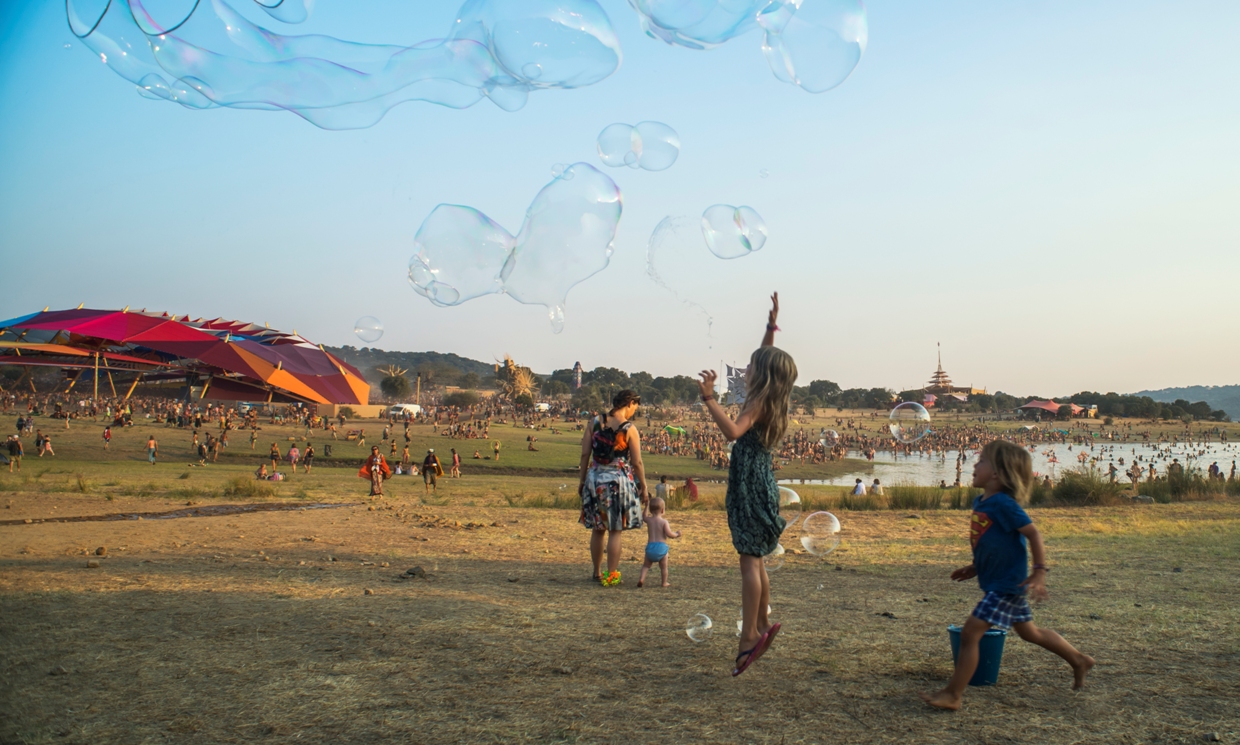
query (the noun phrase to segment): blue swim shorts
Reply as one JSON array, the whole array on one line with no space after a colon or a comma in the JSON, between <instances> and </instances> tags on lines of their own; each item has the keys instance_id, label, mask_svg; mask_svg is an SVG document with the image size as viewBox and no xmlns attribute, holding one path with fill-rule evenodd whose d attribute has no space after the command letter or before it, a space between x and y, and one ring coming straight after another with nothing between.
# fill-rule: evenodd
<instances>
[{"instance_id":1,"label":"blue swim shorts","mask_svg":"<svg viewBox=\"0 0 1240 745\"><path fill-rule=\"evenodd\" d=\"M667 556L669 551L669 547L667 543L663 542L649 542L646 547L645 552L645 560L653 563L657 563Z\"/></svg>"},{"instance_id":2,"label":"blue swim shorts","mask_svg":"<svg viewBox=\"0 0 1240 745\"><path fill-rule=\"evenodd\" d=\"M1001 629L1009 629L1014 624L1032 621L1032 611L1026 598L1022 595L1006 595L988 591L972 613L973 616L992 625Z\"/></svg>"}]
</instances>

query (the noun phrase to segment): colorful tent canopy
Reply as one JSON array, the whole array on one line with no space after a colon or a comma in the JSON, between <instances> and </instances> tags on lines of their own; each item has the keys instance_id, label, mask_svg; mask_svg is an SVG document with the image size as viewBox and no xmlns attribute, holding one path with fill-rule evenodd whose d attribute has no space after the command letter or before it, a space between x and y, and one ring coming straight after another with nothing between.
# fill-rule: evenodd
<instances>
[{"instance_id":1,"label":"colorful tent canopy","mask_svg":"<svg viewBox=\"0 0 1240 745\"><path fill-rule=\"evenodd\" d=\"M1052 400L1042 401L1034 399L1019 408L1022 410L1042 410L1057 415L1061 405ZM1083 407L1073 404L1068 404L1071 408L1072 415L1076 415L1084 411Z\"/></svg>"},{"instance_id":2,"label":"colorful tent canopy","mask_svg":"<svg viewBox=\"0 0 1240 745\"><path fill-rule=\"evenodd\" d=\"M61 367L69 370L104 367L108 372L136 372L140 379L185 380L187 385L202 386L202 397L232 400L276 400L326 404L368 404L369 388L359 371L295 333L287 334L260 325L220 319L207 320L144 312L81 309L44 311L0 322L0 364Z\"/></svg>"}]
</instances>

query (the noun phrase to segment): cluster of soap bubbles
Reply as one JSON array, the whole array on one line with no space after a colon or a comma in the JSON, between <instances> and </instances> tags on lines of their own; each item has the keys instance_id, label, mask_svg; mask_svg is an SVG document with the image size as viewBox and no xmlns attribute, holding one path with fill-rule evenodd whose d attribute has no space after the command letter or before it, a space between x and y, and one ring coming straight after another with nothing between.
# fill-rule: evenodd
<instances>
[{"instance_id":1,"label":"cluster of soap bubbles","mask_svg":"<svg viewBox=\"0 0 1240 745\"><path fill-rule=\"evenodd\" d=\"M521 303L546 305L554 332L562 331L567 293L573 286L608 266L622 209L621 193L613 181L587 163L577 163L561 168L560 174L538 193L528 210L520 232L515 236L473 207L439 204L423 222L414 239L416 251L409 262L408 279L414 290L440 306L452 306L483 295L503 292Z\"/></svg>"},{"instance_id":2,"label":"cluster of soap bubbles","mask_svg":"<svg viewBox=\"0 0 1240 745\"><path fill-rule=\"evenodd\" d=\"M652 171L662 171L672 166L679 155L680 143L678 134L669 126L660 122L645 121L633 126L621 123L610 124L597 137L597 150L603 163L612 167L626 166Z\"/></svg>"},{"instance_id":3,"label":"cluster of soap bubbles","mask_svg":"<svg viewBox=\"0 0 1240 745\"><path fill-rule=\"evenodd\" d=\"M384 332L383 326L377 318L370 316L365 316L355 321L354 332L363 342L372 343L379 340L382 336Z\"/></svg>"},{"instance_id":4,"label":"cluster of soap bubbles","mask_svg":"<svg viewBox=\"0 0 1240 745\"><path fill-rule=\"evenodd\" d=\"M868 25L863 0L629 0L640 16L646 34L671 44L694 49L710 48L755 29L761 29L764 33L762 48L772 72L779 80L797 85L807 91L817 93L836 87L849 76L860 60L868 41Z\"/></svg>"},{"instance_id":5,"label":"cluster of soap bubbles","mask_svg":"<svg viewBox=\"0 0 1240 745\"><path fill-rule=\"evenodd\" d=\"M706 209L702 215L701 224L702 232L709 250L718 257L724 259L732 259L744 256L761 249L765 244L767 237L767 227L764 221L756 211L747 206L735 207L723 204L716 204Z\"/></svg>"},{"instance_id":6,"label":"cluster of soap bubbles","mask_svg":"<svg viewBox=\"0 0 1240 745\"><path fill-rule=\"evenodd\" d=\"M889 429L893 437L902 444L913 444L930 432L931 416L923 405L913 402L904 402L893 408L889 416Z\"/></svg>"},{"instance_id":7,"label":"cluster of soap bubbles","mask_svg":"<svg viewBox=\"0 0 1240 745\"><path fill-rule=\"evenodd\" d=\"M454 108L465 108L487 98L506 111L521 109L532 90L588 86L604 79L618 68L622 51L608 17L595 0L470 0L462 5L446 37L402 45L363 44L321 35L283 35L248 20L234 5L252 8L287 24L307 20L314 0L214 0L207 2L147 3L114 1L66 0L69 29L120 76L137 85L139 94L196 109L219 107L290 111L327 130L371 127L393 107L405 101L424 101Z\"/></svg>"}]
</instances>

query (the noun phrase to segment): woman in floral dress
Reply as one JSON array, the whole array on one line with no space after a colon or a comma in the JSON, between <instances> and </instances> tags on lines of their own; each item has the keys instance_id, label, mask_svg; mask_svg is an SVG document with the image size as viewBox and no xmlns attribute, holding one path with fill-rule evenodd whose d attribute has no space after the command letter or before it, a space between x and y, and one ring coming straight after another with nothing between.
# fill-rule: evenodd
<instances>
[{"instance_id":1,"label":"woman in floral dress","mask_svg":"<svg viewBox=\"0 0 1240 745\"><path fill-rule=\"evenodd\" d=\"M581 523L592 531L590 546L593 566L593 578L608 587L620 583L619 565L622 531L641 527L643 509L648 498L646 481L641 458L640 436L631 421L641 401L634 391L622 390L613 397L613 409L595 418L583 436L580 466L579 491L582 500ZM605 536L607 547L607 574L600 574Z\"/></svg>"}]
</instances>

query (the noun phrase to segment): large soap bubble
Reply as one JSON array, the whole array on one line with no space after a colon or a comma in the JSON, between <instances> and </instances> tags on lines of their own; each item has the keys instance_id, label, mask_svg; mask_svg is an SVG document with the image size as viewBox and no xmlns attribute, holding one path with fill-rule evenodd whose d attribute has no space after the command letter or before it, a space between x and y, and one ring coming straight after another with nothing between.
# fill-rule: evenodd
<instances>
[{"instance_id":1,"label":"large soap bubble","mask_svg":"<svg viewBox=\"0 0 1240 745\"><path fill-rule=\"evenodd\" d=\"M354 328L354 333L364 342L371 343L377 341L384 334L384 329L381 323L377 318L370 316L366 316L356 320Z\"/></svg>"},{"instance_id":2,"label":"large soap bubble","mask_svg":"<svg viewBox=\"0 0 1240 745\"><path fill-rule=\"evenodd\" d=\"M680 143L678 135L670 126L659 122L645 121L633 126L621 123L611 124L600 133L597 139L597 148L600 158L606 165L614 167L628 166L653 171L662 171L673 165L679 155Z\"/></svg>"},{"instance_id":3,"label":"large soap bubble","mask_svg":"<svg viewBox=\"0 0 1240 745\"><path fill-rule=\"evenodd\" d=\"M283 35L249 21L226 0L206 2L148 3L154 10L137 1L66 0L66 11L71 31L120 76L137 85L141 96L175 102L190 108L228 107L292 112L327 130L370 127L398 103L418 100L461 109L488 98L507 111L523 107L531 90L587 86L602 80L617 69L621 56L619 43L606 14L595 0L470 0L462 6L446 38L392 45L355 43L323 35ZM307 19L313 0L240 0L287 24Z\"/></svg>"},{"instance_id":4,"label":"large soap bubble","mask_svg":"<svg viewBox=\"0 0 1240 745\"><path fill-rule=\"evenodd\" d=\"M824 556L837 548L840 542L840 535L841 527L839 521L832 513L822 511L813 513L805 517L801 527L801 542L806 551L817 556Z\"/></svg>"},{"instance_id":5,"label":"large soap bubble","mask_svg":"<svg viewBox=\"0 0 1240 745\"><path fill-rule=\"evenodd\" d=\"M522 229L516 237L476 209L454 205L438 205L424 221L415 238L416 251L409 263L409 280L415 291L441 306L455 305L482 295L504 292L521 303L546 305L554 332L562 331L567 293L573 286L608 266L623 205L620 191L611 179L585 162L558 168L560 174L539 192L527 211Z\"/></svg>"},{"instance_id":6,"label":"large soap bubble","mask_svg":"<svg viewBox=\"0 0 1240 745\"><path fill-rule=\"evenodd\" d=\"M711 252L720 258L731 259L747 255L762 248L767 238L767 227L760 215L748 206L734 207L730 205L717 204L705 209L701 221L702 233Z\"/></svg>"},{"instance_id":7,"label":"large soap bubble","mask_svg":"<svg viewBox=\"0 0 1240 745\"><path fill-rule=\"evenodd\" d=\"M777 570L783 566L786 560L786 551L782 544L777 544L775 548L769 553L763 556L762 559L765 569L769 572Z\"/></svg>"},{"instance_id":8,"label":"large soap bubble","mask_svg":"<svg viewBox=\"0 0 1240 745\"><path fill-rule=\"evenodd\" d=\"M705 307L695 301L683 296L681 292L670 286L661 275L656 266L656 256L669 250L688 254L692 249L686 236L690 235L693 228L693 221L687 217L670 215L663 218L652 232L647 245L646 270L647 276L660 287L668 291L685 306L696 310L705 318L707 326L707 337L710 338L714 318ZM693 244L700 251L700 244L695 240Z\"/></svg>"},{"instance_id":9,"label":"large soap bubble","mask_svg":"<svg viewBox=\"0 0 1240 745\"><path fill-rule=\"evenodd\" d=\"M762 47L773 74L779 79L814 93L826 91L842 83L854 70L865 50L868 39L868 24L863 0L628 0L638 13L646 34L671 44L693 49L704 49L716 46L757 28L764 32Z\"/></svg>"},{"instance_id":10,"label":"large soap bubble","mask_svg":"<svg viewBox=\"0 0 1240 745\"><path fill-rule=\"evenodd\" d=\"M920 404L913 402L904 402L893 408L889 416L889 430L895 439L904 444L911 444L919 440L929 433L931 418L929 412Z\"/></svg>"},{"instance_id":11,"label":"large soap bubble","mask_svg":"<svg viewBox=\"0 0 1240 745\"><path fill-rule=\"evenodd\" d=\"M800 517L802 510L802 504L801 499L795 491L786 487L779 487L779 515L784 518L786 522L785 530L792 528Z\"/></svg>"},{"instance_id":12,"label":"large soap bubble","mask_svg":"<svg viewBox=\"0 0 1240 745\"><path fill-rule=\"evenodd\" d=\"M691 640L698 643L704 642L708 639L712 632L713 624L710 618L701 612L691 617L686 624L686 633Z\"/></svg>"}]
</instances>

